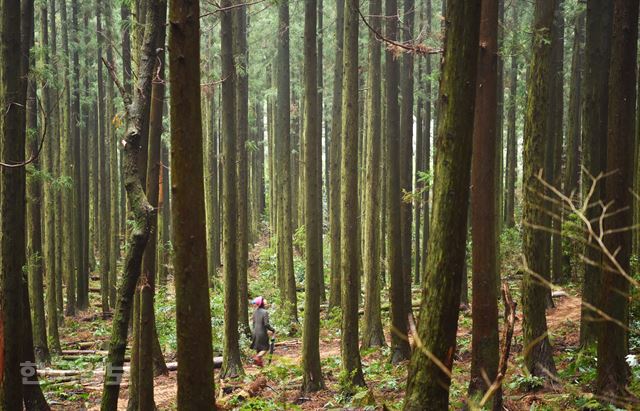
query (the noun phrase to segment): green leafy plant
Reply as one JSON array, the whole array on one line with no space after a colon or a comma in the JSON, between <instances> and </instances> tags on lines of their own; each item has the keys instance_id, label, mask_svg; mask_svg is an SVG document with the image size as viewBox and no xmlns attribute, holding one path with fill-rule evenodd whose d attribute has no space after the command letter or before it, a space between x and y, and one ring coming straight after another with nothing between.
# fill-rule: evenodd
<instances>
[{"instance_id":1,"label":"green leafy plant","mask_svg":"<svg viewBox=\"0 0 640 411\"><path fill-rule=\"evenodd\" d=\"M518 389L524 391L533 391L542 388L544 385L544 378L531 375L532 374L527 374L514 377L511 382L507 386L511 389Z\"/></svg>"}]
</instances>

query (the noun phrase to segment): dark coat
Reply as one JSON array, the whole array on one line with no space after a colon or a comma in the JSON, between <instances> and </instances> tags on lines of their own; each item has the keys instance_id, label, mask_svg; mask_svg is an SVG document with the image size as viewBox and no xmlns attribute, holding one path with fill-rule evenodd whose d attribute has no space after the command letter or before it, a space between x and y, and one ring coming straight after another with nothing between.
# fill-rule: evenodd
<instances>
[{"instance_id":1,"label":"dark coat","mask_svg":"<svg viewBox=\"0 0 640 411\"><path fill-rule=\"evenodd\" d=\"M257 352L269 350L269 339L267 331L276 332L269 323L269 315L267 310L263 308L257 308L253 314L252 318L253 328L251 348L255 349Z\"/></svg>"}]
</instances>

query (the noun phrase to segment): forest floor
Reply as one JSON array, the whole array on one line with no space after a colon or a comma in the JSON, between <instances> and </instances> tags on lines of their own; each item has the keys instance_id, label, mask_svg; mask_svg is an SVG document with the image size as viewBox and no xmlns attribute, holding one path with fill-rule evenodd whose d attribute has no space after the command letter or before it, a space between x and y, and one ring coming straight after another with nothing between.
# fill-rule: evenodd
<instances>
[{"instance_id":1,"label":"forest floor","mask_svg":"<svg viewBox=\"0 0 640 411\"><path fill-rule=\"evenodd\" d=\"M326 389L313 394L302 394L299 389L302 380L301 365L302 338L299 330L292 338L280 333L272 363L262 368L255 367L249 359L252 354L244 341L245 376L237 381L220 381L216 369L216 397L221 409L259 410L286 409L296 410L335 409L382 409L383 405L392 410L400 408L406 381L407 363L393 366L388 362L388 348L366 350L362 352L363 369L369 388L347 396L340 381L340 319L333 313L322 313L320 350ZM596 402L590 391L595 375L595 360L592 354L579 351L580 298L569 288L555 298L555 308L549 309L547 315L549 330L559 374L559 381L551 385L527 374L523 366L522 351L521 311L517 315L513 344L508 371L504 384L505 408L509 410L550 409L597 409ZM51 368L58 369L76 370L82 373L74 376L47 376L42 378L45 394L54 410L98 409L102 388L102 377L99 371L105 356L103 351L80 355L63 355L54 358ZM94 304L90 310L66 321L60 333L64 350L106 350L111 323L101 319L99 308ZM461 310L458 333L458 350L453 372L451 392L451 409L461 409L465 401L471 360L471 319L469 310ZM155 378L155 400L159 411L176 409L177 378L175 370L166 375ZM174 333L176 328L165 328L162 321L172 321L171 311L161 306L158 317L158 328L167 363L175 360L175 335L164 335ZM251 255L250 281L259 281L263 274L260 267L261 250L254 250ZM126 372L120 391L119 409L126 409L128 397L128 376ZM173 304L171 286L161 297L169 305ZM92 302L98 304L99 294L93 292ZM518 280L512 279L512 290L517 289ZM213 297L215 291L212 295L212 306L222 301ZM221 324L221 319L214 318L211 325ZM383 313L386 329L389 313ZM165 319L162 314L163 309L169 313ZM216 343L214 332L214 352Z\"/></svg>"}]
</instances>

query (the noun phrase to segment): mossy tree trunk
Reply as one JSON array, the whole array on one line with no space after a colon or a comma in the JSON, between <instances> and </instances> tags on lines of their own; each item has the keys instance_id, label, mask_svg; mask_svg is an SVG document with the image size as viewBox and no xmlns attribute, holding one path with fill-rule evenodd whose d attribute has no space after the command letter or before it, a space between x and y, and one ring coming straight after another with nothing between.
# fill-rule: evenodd
<instances>
[{"instance_id":1,"label":"mossy tree trunk","mask_svg":"<svg viewBox=\"0 0 640 411\"><path fill-rule=\"evenodd\" d=\"M322 209L322 140L318 107L319 101L318 89L317 52L316 34L317 26L317 7L316 0L306 0L304 11L304 91L305 95L304 112L304 133L305 137L304 152L304 177L305 195L304 199L305 247L306 264L305 269L305 309L303 335L303 377L302 388L304 392L316 391L324 387L321 368L319 343L321 289L323 282Z\"/></svg>"},{"instance_id":2,"label":"mossy tree trunk","mask_svg":"<svg viewBox=\"0 0 640 411\"><path fill-rule=\"evenodd\" d=\"M275 175L277 182L276 192L277 197L276 202L278 209L277 215L278 219L277 227L278 261L277 265L281 278L280 286L283 300L287 302L291 322L297 321L297 302L295 278L293 268L293 247L292 243L293 233L292 175L291 154L290 110L285 108L290 107L290 66L289 35L289 7L288 0L283 0L279 5L278 35L276 65L277 85L277 108L275 126L276 130L275 135L276 163L277 171Z\"/></svg>"},{"instance_id":3,"label":"mossy tree trunk","mask_svg":"<svg viewBox=\"0 0 640 411\"><path fill-rule=\"evenodd\" d=\"M162 287L166 286L168 274L168 266L170 250L169 251L170 228L170 199L169 176L169 149L164 142L161 149L161 158L162 166L160 170L159 184L161 187L161 191L159 197L158 207L161 212L161 222L159 225L159 240L161 246L158 253L158 261L159 273L158 284Z\"/></svg>"},{"instance_id":4,"label":"mossy tree trunk","mask_svg":"<svg viewBox=\"0 0 640 411\"><path fill-rule=\"evenodd\" d=\"M50 352L57 353L61 351L59 339L58 323L56 271L57 271L55 250L57 241L56 229L56 190L49 181L44 187L44 224L45 228L44 257L44 264L46 283L46 290L47 332ZM55 169L57 161L56 155L57 135L57 109L54 105L52 93L55 89L47 82L42 88L42 98L45 109L48 114L49 125L45 137L49 143L45 146L44 161L44 168L51 176L55 176ZM44 50L41 55L43 67L50 67L53 55L52 43L49 39L49 32L48 5L45 1L41 6L40 22L41 26L42 43ZM53 2L48 3L53 10Z\"/></svg>"},{"instance_id":5,"label":"mossy tree trunk","mask_svg":"<svg viewBox=\"0 0 640 411\"><path fill-rule=\"evenodd\" d=\"M221 75L225 80L222 85L222 173L223 179L222 186L223 192L222 196L223 206L224 291L225 319L223 364L221 372L221 378L232 378L244 374L240 357L238 323L238 286L237 245L238 218L236 182L237 127L235 106L236 102L236 69L233 57L233 9L221 11ZM231 0L226 0L222 3L223 7L232 5ZM174 224L178 223L174 218Z\"/></svg>"},{"instance_id":6,"label":"mossy tree trunk","mask_svg":"<svg viewBox=\"0 0 640 411\"><path fill-rule=\"evenodd\" d=\"M607 266L615 266L614 270L603 270L601 293L602 310L611 320L603 322L600 327L597 352L598 362L596 386L597 392L608 402L619 405L623 404L628 392L626 387L630 378L630 370L625 358L629 352L628 337L629 315L629 283L620 270L630 274L630 263L632 240L632 195L634 154L630 147L634 147L636 118L636 92L638 24L639 0L615 0L612 27L611 60L609 79L609 95L606 170L614 173L605 180L605 204L613 204L612 214L605 220L604 231L613 231L604 238L607 249L614 253L617 264L607 259Z\"/></svg>"},{"instance_id":7,"label":"mossy tree trunk","mask_svg":"<svg viewBox=\"0 0 640 411\"><path fill-rule=\"evenodd\" d=\"M158 375L168 373L162 354L155 329L154 299L157 271L156 261L158 214L151 216L149 238L143 256L141 275L137 292L134 311L134 335L131 359L131 379L128 409L138 409L151 410L155 407L153 397L153 383L154 367ZM145 193L150 204L154 209L158 209L161 138L164 97L164 85L162 81L153 81L149 103L149 125L148 150ZM158 53L154 67L154 72L162 80L165 75L165 28L167 5L166 0L159 0L154 4L150 4L148 8L157 7L157 20L150 24L158 24L160 27L154 48Z\"/></svg>"},{"instance_id":8,"label":"mossy tree trunk","mask_svg":"<svg viewBox=\"0 0 640 411\"><path fill-rule=\"evenodd\" d=\"M72 166L73 194L73 251L75 271L75 301L77 310L85 310L88 306L88 289L85 285L88 281L88 273L84 269L84 248L82 234L82 211L83 207L81 161L81 132L80 127L82 123L80 101L80 73L79 46L71 47L73 66L71 91L72 95L71 106L71 120L70 129ZM79 45L78 4L78 0L71 0L71 33L70 44Z\"/></svg>"},{"instance_id":9,"label":"mossy tree trunk","mask_svg":"<svg viewBox=\"0 0 640 411\"><path fill-rule=\"evenodd\" d=\"M205 211L203 177L203 148L200 87L200 40L199 2L191 0L171 0L169 10L169 56L171 109L172 221L173 232L176 300L178 347L178 409L193 410L215 410L213 371L213 358L206 251ZM224 29L230 30L230 12L226 11L221 16ZM222 87L233 87L233 81L226 80ZM229 38L224 45L230 52ZM227 258L225 267L232 266ZM228 6L229 2L223 2L222 6ZM228 110L233 108L232 102Z\"/></svg>"},{"instance_id":10,"label":"mossy tree trunk","mask_svg":"<svg viewBox=\"0 0 640 411\"><path fill-rule=\"evenodd\" d=\"M31 308L31 316L33 336L36 363L45 364L50 361L46 330L44 294L44 281L43 277L44 267L42 236L43 230L41 219L42 203L42 185L43 179L40 174L43 168L39 156L27 168L27 189L26 193L27 207L27 244L26 253L28 272L28 292ZM40 133L37 122L38 115L37 88L35 77L32 73L27 79L26 102L26 142L28 156L35 155L38 151L40 140ZM33 1L29 0L23 7L29 9L29 23L22 26L23 44L29 45L23 52L23 62L29 71L33 70L35 63L35 58L28 53L34 45Z\"/></svg>"},{"instance_id":11,"label":"mossy tree trunk","mask_svg":"<svg viewBox=\"0 0 640 411\"><path fill-rule=\"evenodd\" d=\"M248 106L249 92L248 57L247 32L247 5L242 5L234 11L234 55L238 65L236 85L236 129L237 137L236 141L237 151L237 207L238 211L237 252L236 260L238 277L238 303L239 323L243 327L245 334L250 335L248 308L248 282L247 278L249 233L249 204L248 189L249 185L248 172L248 159L247 146L249 130Z\"/></svg>"},{"instance_id":12,"label":"mossy tree trunk","mask_svg":"<svg viewBox=\"0 0 640 411\"><path fill-rule=\"evenodd\" d=\"M340 236L340 183L342 108L343 46L344 39L343 35L344 27L344 0L336 0L336 36L333 93L332 119L329 154L329 217L330 251L330 275L329 308L341 307L340 251L341 247Z\"/></svg>"},{"instance_id":13,"label":"mossy tree trunk","mask_svg":"<svg viewBox=\"0 0 640 411\"><path fill-rule=\"evenodd\" d=\"M580 175L580 153L582 118L581 114L582 92L582 77L584 54L584 36L585 14L584 10L579 10L574 19L575 24L574 32L572 58L568 114L566 140L566 164L563 179L563 191L574 200L579 199L580 195L579 187ZM573 278L574 266L579 258L574 251L574 241L567 238L565 233L563 241L562 264L562 278L566 280Z\"/></svg>"},{"instance_id":14,"label":"mossy tree trunk","mask_svg":"<svg viewBox=\"0 0 640 411\"><path fill-rule=\"evenodd\" d=\"M564 0L559 0L556 8L554 21L551 29L552 67L551 99L548 105L548 117L549 137L546 156L546 163L548 168L545 172L545 180L557 188L561 188L562 178L564 107L564 30L565 26L564 17ZM562 240L561 236L562 224L562 213L557 203L549 202L548 207L550 212L561 217L551 217L546 220L550 222L544 226L552 228L551 241L551 279L557 284L565 282L562 273ZM549 293L548 298L550 307L554 304Z\"/></svg>"},{"instance_id":15,"label":"mossy tree trunk","mask_svg":"<svg viewBox=\"0 0 640 411\"><path fill-rule=\"evenodd\" d=\"M111 218L109 238L111 243L109 247L109 307L116 308L118 271L117 263L120 253L121 218L120 179L118 155L120 145L112 121L115 114L114 100L115 98L113 81L107 81L105 97L106 115L105 123L107 128L105 156L107 156L109 163L108 167L110 174L107 181L110 181L110 214ZM112 0L102 0L104 5L105 19L105 29L107 38L112 38L113 33ZM126 92L131 92L130 81L130 48L129 51L129 59L123 51L123 72L127 73L124 77L124 85ZM108 62L114 62L112 43L107 42L106 57ZM125 37L123 37L123 45L125 42ZM107 168L105 163L105 173Z\"/></svg>"},{"instance_id":16,"label":"mossy tree trunk","mask_svg":"<svg viewBox=\"0 0 640 411\"><path fill-rule=\"evenodd\" d=\"M96 204L91 197L93 185L90 176L90 170L95 153L94 144L96 136L95 123L96 119L95 102L95 96L89 84L90 78L94 71L92 65L94 61L88 50L91 40L92 29L89 24L89 7L81 5L83 38L78 41L85 44L83 52L85 70L83 70L83 95L81 99L82 131L84 135L80 142L80 153L81 193L82 206L81 211L82 259L81 269L84 275L82 284L81 295L85 309L89 307L90 302L89 295L89 286L91 271L94 266L94 254L95 246L90 230L92 223L90 216L92 204Z\"/></svg>"},{"instance_id":17,"label":"mossy tree trunk","mask_svg":"<svg viewBox=\"0 0 640 411\"><path fill-rule=\"evenodd\" d=\"M525 349L525 364L532 375L549 379L549 373L555 374L555 367L552 354L552 349L547 332L547 324L545 311L550 293L550 289L547 283L550 278L549 234L538 227L548 226L549 219L545 211L548 202L544 200L545 189L538 178L540 172L545 169L545 149L550 142L548 107L552 98L551 84L553 84L551 35L557 0L537 0L535 4L534 33L532 48L533 52L528 83L527 106L524 131L523 181L523 249L525 264L522 286L523 334L523 343ZM543 173L542 178L548 180L547 174Z\"/></svg>"},{"instance_id":18,"label":"mossy tree trunk","mask_svg":"<svg viewBox=\"0 0 640 411\"><path fill-rule=\"evenodd\" d=\"M358 146L358 48L358 0L345 0L344 33L344 49L342 95L342 144L340 193L341 209L340 215L341 225L341 238L342 318L341 341L342 367L350 384L364 386L359 347L358 309L360 294L359 246L358 225L358 168L357 164Z\"/></svg>"},{"instance_id":19,"label":"mossy tree trunk","mask_svg":"<svg viewBox=\"0 0 640 411\"><path fill-rule=\"evenodd\" d=\"M472 359L469 392L471 396L478 395L483 396L497 376L499 356L498 315L498 279L496 238L499 216L497 212L496 181L496 149L498 137L497 128L501 126L497 121L498 35L498 0L483 0L482 5L480 31L480 40L474 121L471 185L472 274L473 299L472 304ZM502 401L501 391L497 391L493 396L493 409L500 410Z\"/></svg>"},{"instance_id":20,"label":"mossy tree trunk","mask_svg":"<svg viewBox=\"0 0 640 411\"><path fill-rule=\"evenodd\" d=\"M10 168L0 167L0 251L2 255L0 259L0 288L11 292L3 292L0 301L1 322L3 331L0 341L0 351L2 358L0 365L3 376L0 380L0 408L8 410L22 410L23 388L20 366L22 359L23 329L22 312L23 308L22 269L25 263L25 171L24 167ZM24 104L14 104L21 101L21 77L20 64L15 63L21 61L21 43L20 2L16 0L1 0L0 5L0 32L3 40L0 44L0 104L2 112L2 121L0 121L0 160L6 163L19 163L25 160L25 133L21 119L24 115Z\"/></svg>"},{"instance_id":21,"label":"mossy tree trunk","mask_svg":"<svg viewBox=\"0 0 640 411\"><path fill-rule=\"evenodd\" d=\"M414 62L412 53L403 53L402 58L400 86L401 90L400 125L400 182L401 198L406 193L412 192L413 142L413 134L414 120L413 116L414 90ZM412 312L412 302L411 289L412 277L411 273L412 263L412 203L402 198L400 206L402 263L404 304L407 315ZM403 41L409 43L413 42L413 33L415 0L404 0L404 7L401 28Z\"/></svg>"},{"instance_id":22,"label":"mossy tree trunk","mask_svg":"<svg viewBox=\"0 0 640 411\"><path fill-rule=\"evenodd\" d=\"M436 147L438 154L435 165L433 216L423 293L416 339L421 341L422 347L414 350L410 363L407 390L404 406L404 410L447 409L451 377L424 353L429 351L448 371L452 369L456 346L456 336L462 278L464 271L471 162L473 123L469 121L459 122L460 118L472 119L474 115L478 58L478 46L481 9L479 0L448 0L447 5L445 47L440 86L440 106Z\"/></svg>"},{"instance_id":23,"label":"mossy tree trunk","mask_svg":"<svg viewBox=\"0 0 640 411\"><path fill-rule=\"evenodd\" d=\"M513 42L511 45L511 63L509 81L509 90L507 116L507 130L506 175L506 185L504 215L505 225L508 229L515 226L515 191L517 175L517 160L518 156L517 137L517 127L516 116L517 112L518 78L518 72L519 68L518 59L518 55L514 52L518 46L517 41L517 36L513 36ZM512 23L513 27L518 27L519 8L515 6L512 9Z\"/></svg>"},{"instance_id":24,"label":"mossy tree trunk","mask_svg":"<svg viewBox=\"0 0 640 411\"><path fill-rule=\"evenodd\" d=\"M126 129L124 137L124 152L122 168L127 196L129 213L128 220L132 221L128 230L128 244L124 264L124 273L118 289L109 347L101 406L102 411L111 411L117 408L120 380L127 341L128 328L135 290L141 273L143 256L151 230L152 220L155 216L153 208L149 203L142 186L139 167L140 163L141 137L144 116L143 112L150 107L153 73L157 54L156 47L162 24L159 18L161 2L157 0L148 9L148 21L153 22L146 27L141 52L141 62L138 73L138 78L132 97L117 79L114 67L109 63L109 70L113 81L116 81L125 103ZM179 291L177 286L176 300L179 304ZM196 298L193 294L190 299ZM203 333L199 328L198 333Z\"/></svg>"},{"instance_id":25,"label":"mossy tree trunk","mask_svg":"<svg viewBox=\"0 0 640 411\"><path fill-rule=\"evenodd\" d=\"M34 350L33 330L30 313L31 309L28 292L28 286L27 276L23 275L22 300L22 315L23 339L21 346L22 352L21 363L31 364L36 363L35 351ZM23 383L23 398L26 411L48 411L50 410L39 383L37 375L27 377L29 384ZM20 374L23 372L21 367Z\"/></svg>"},{"instance_id":26,"label":"mossy tree trunk","mask_svg":"<svg viewBox=\"0 0 640 411\"><path fill-rule=\"evenodd\" d=\"M317 74L318 103L317 107L318 115L317 128L318 126L318 135L321 141L321 152L324 147L325 160L324 177L322 167L322 152L320 161L321 203L321 212L322 216L321 223L324 227L324 211L323 213L322 185L325 184L326 190L327 206L329 192L328 188L329 180L329 146L327 125L324 118L324 94L323 90L324 86L324 53L323 42L324 34L323 15L324 11L323 0L317 0ZM321 302L327 302L327 298L324 275L324 266L323 266L320 286Z\"/></svg>"},{"instance_id":27,"label":"mossy tree trunk","mask_svg":"<svg viewBox=\"0 0 640 411\"><path fill-rule=\"evenodd\" d=\"M391 359L394 364L410 358L410 348L406 336L408 330L406 305L405 282L403 268L402 239L401 226L402 222L400 209L402 205L400 153L401 140L400 135L400 114L398 100L400 69L399 63L391 51L387 49L385 64L385 83L386 105L385 134L387 149L386 161L387 189L387 256L390 281L391 317ZM385 19L385 37L396 40L399 36L398 26L399 19L395 17ZM387 16L394 16L398 14L397 0L388 0L385 4Z\"/></svg>"},{"instance_id":28,"label":"mossy tree trunk","mask_svg":"<svg viewBox=\"0 0 640 411\"><path fill-rule=\"evenodd\" d=\"M54 166L53 174L60 177L64 174L64 166L62 162L62 147L63 143L62 136L64 124L64 99L66 96L61 88L64 83L60 76L64 71L64 67L61 63L60 57L57 51L57 47L56 12L57 9L55 0L51 0L51 6L49 9L49 21L51 25L51 52L52 60L55 61L55 67L59 74L56 75L56 89L59 94L58 109L54 111L55 127ZM56 307L61 322L64 309L62 275L64 242L61 240L55 242L56 269L55 273L56 291ZM55 222L55 226L56 234L60 240L63 238L62 218L64 213L63 202L64 189L56 191L55 206L56 213Z\"/></svg>"},{"instance_id":29,"label":"mossy tree trunk","mask_svg":"<svg viewBox=\"0 0 640 411\"><path fill-rule=\"evenodd\" d=\"M433 106L431 77L432 73L431 55L425 56L425 71L424 75L426 76L424 90L425 99L424 124L423 130L424 134L423 141L423 149L424 153L423 164L423 170L426 175L430 175L431 169L431 140L432 106ZM432 182L431 178L425 187L421 198L423 219L422 228L422 248L415 253L420 255L420 263L421 271L419 274L422 282L424 278L427 254L427 245L429 240L430 228L430 193ZM432 19L433 15L432 6L432 0L426 0L425 20L425 32L432 36Z\"/></svg>"},{"instance_id":30,"label":"mossy tree trunk","mask_svg":"<svg viewBox=\"0 0 640 411\"><path fill-rule=\"evenodd\" d=\"M55 216L54 220L55 230L57 238L54 245L55 253L55 300L59 321L63 320L63 276L62 272L63 262L63 229L62 220L64 211L62 202L64 190L57 190L55 193L54 203ZM64 122L63 117L63 105L65 94L59 89L63 82L56 74L57 84L61 85L55 88L59 94L59 100L56 111L54 109L52 118L54 121L52 124L54 134L53 155L54 162L53 169L53 175L62 177L63 171L61 160L62 143L61 139ZM49 20L51 27L51 43L50 41L52 59L55 63L55 68L60 72L64 72L64 67L60 67L60 57L57 52L56 7L56 0L51 0L51 6L49 10Z\"/></svg>"},{"instance_id":31,"label":"mossy tree trunk","mask_svg":"<svg viewBox=\"0 0 640 411\"><path fill-rule=\"evenodd\" d=\"M415 165L412 176L413 180L413 192L416 193L425 186L420 182L419 172L422 172L424 168L424 147L423 114L424 104L422 75L423 77L423 64L422 60L418 60L416 70L418 81L416 87L416 114L415 125L416 129L415 156ZM412 199L415 234L413 238L412 254L414 263L413 268L413 281L416 285L421 283L421 254L420 249L422 217L421 216L421 196L413 196ZM424 19L421 11L420 19Z\"/></svg>"},{"instance_id":32,"label":"mossy tree trunk","mask_svg":"<svg viewBox=\"0 0 640 411\"><path fill-rule=\"evenodd\" d=\"M112 122L106 117L105 103L105 92L103 68L103 64L99 61L97 73L98 111L98 145L99 159L98 163L100 192L99 195L99 203L101 222L99 229L100 233L100 280L102 312L105 318L110 310L109 300L110 278L110 252L111 242L110 238L111 232L111 188L110 179L109 148L106 141L107 135L107 125ZM101 12L102 14L102 0L97 0L96 10L97 32L97 55L98 59L102 58L102 47L103 41Z\"/></svg>"},{"instance_id":33,"label":"mossy tree trunk","mask_svg":"<svg viewBox=\"0 0 640 411\"><path fill-rule=\"evenodd\" d=\"M368 48L369 70L368 85L369 93L367 101L368 114L367 118L366 179L364 186L368 188L365 192L365 206L363 258L363 266L365 281L364 319L362 337L362 348L366 348L386 345L381 319L380 300L380 208L381 193L379 182L381 173L382 127L381 115L382 111L381 98L382 85L381 74L381 48L378 40L373 32L369 32L369 43ZM369 15L374 16L382 15L382 4L380 0L374 0L369 3ZM369 22L375 30L380 31L381 26L379 18L375 17Z\"/></svg>"},{"instance_id":34,"label":"mossy tree trunk","mask_svg":"<svg viewBox=\"0 0 640 411\"><path fill-rule=\"evenodd\" d=\"M71 63L69 45L67 7L65 2L60 3L62 30L62 38L64 69L63 73L64 83L63 112L63 119L64 123L61 138L61 152L62 174L72 180L72 187L65 187L62 196L62 238L63 246L62 255L63 265L62 270L66 284L66 296L65 315L70 316L75 315L76 303L76 282L74 252L75 248L74 215L74 187L76 183L73 173L72 127L71 108Z\"/></svg>"},{"instance_id":35,"label":"mossy tree trunk","mask_svg":"<svg viewBox=\"0 0 640 411\"><path fill-rule=\"evenodd\" d=\"M590 175L596 176L605 170L608 117L609 64L611 53L611 38L613 7L613 2L598 2L592 1L587 3L586 19L584 91L582 110L583 120L582 142L583 148L583 166ZM582 286L582 299L580 327L580 343L584 347L596 344L599 314L592 307L600 308L600 298L602 275L602 254L596 247L586 246L585 251L586 258L594 263L587 262L584 266L584 276ZM593 205L604 198L604 184L600 183L596 188L590 201ZM590 220L601 216L598 207L589 207L587 216ZM592 181L586 175L583 180L584 189L591 187ZM595 245L595 240L588 234L586 239L590 244ZM596 236L600 232L596 226Z\"/></svg>"},{"instance_id":36,"label":"mossy tree trunk","mask_svg":"<svg viewBox=\"0 0 640 411\"><path fill-rule=\"evenodd\" d=\"M211 96L209 107L210 116L209 123L208 165L209 169L209 183L208 187L209 195L209 209L211 216L207 216L207 222L211 225L210 229L209 258L208 262L209 266L209 274L211 285L213 285L213 277L217 277L217 272L221 265L220 244L221 225L220 222L220 206L219 189L220 185L219 170L219 142L218 121L216 105L216 101L217 95L214 90Z\"/></svg>"},{"instance_id":37,"label":"mossy tree trunk","mask_svg":"<svg viewBox=\"0 0 640 411\"><path fill-rule=\"evenodd\" d=\"M495 197L497 218L496 236L495 237L496 247L500 247L500 238L504 226L503 222L504 210L504 178L505 172L504 149L504 103L505 99L504 72L504 58L503 54L499 52L497 58L497 124L496 128L497 140L495 146L495 153L494 158L496 171L494 174L496 191L494 193ZM505 24L505 0L498 0L498 30L497 34L499 51L503 47L505 36L504 30ZM500 253L498 253L496 259L498 268L501 264Z\"/></svg>"}]
</instances>

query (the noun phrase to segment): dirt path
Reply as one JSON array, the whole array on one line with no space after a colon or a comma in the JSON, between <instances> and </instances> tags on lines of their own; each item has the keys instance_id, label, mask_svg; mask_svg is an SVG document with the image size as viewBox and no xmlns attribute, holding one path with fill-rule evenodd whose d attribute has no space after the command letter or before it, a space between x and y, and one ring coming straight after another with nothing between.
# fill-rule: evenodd
<instances>
[{"instance_id":1,"label":"dirt path","mask_svg":"<svg viewBox=\"0 0 640 411\"><path fill-rule=\"evenodd\" d=\"M326 403L334 398L338 389L337 376L329 373L325 376L327 385L327 389L315 394L302 396L298 391L299 381L283 387L273 381L269 381L268 388L261 395L266 398L272 398L290 403L299 403L301 408L305 410L312 410L322 408ZM580 298L568 295L555 299L556 307L548 311L547 318L549 328L552 335L567 324L578 325L580 317ZM169 376L158 377L155 381L155 398L158 409L171 409L175 403L177 390L176 372L171 372ZM301 364L302 341L295 339L278 344L274 358L274 363L285 364ZM336 338L329 338L325 337L320 340L321 359L340 358L340 341ZM248 378L253 379L263 371L250 364L245 364L245 371ZM127 403L126 383L121 390L121 395L118 408L124 410ZM521 335L522 315L520 311L515 330L516 335ZM393 396L402 397L402 391L396 391ZM469 331L461 328L460 334L465 335ZM101 385L97 384L95 388L101 390ZM98 409L97 405L90 409Z\"/></svg>"}]
</instances>

